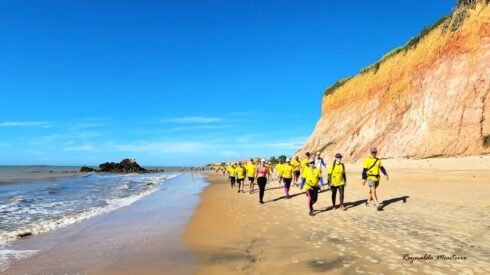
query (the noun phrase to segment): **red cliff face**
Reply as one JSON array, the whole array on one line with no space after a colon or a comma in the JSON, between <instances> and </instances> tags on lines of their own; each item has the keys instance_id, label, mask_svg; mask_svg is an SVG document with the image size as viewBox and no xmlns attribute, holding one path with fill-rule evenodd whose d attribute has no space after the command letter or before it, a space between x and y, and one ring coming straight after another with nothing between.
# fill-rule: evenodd
<instances>
[{"instance_id":1,"label":"red cliff face","mask_svg":"<svg viewBox=\"0 0 490 275\"><path fill-rule=\"evenodd\" d=\"M438 22L429 30L423 31L421 36L411 40L404 47L397 49L372 66L346 82L327 91L322 102L322 114L312 135L299 153L307 151L321 151L328 156L341 152L349 160L356 160L363 157L367 154L369 147L377 146L383 157L397 158L402 157L420 158L436 156L455 156L490 153L490 37L490 7L487 0L461 1L451 16Z\"/></svg>"}]
</instances>

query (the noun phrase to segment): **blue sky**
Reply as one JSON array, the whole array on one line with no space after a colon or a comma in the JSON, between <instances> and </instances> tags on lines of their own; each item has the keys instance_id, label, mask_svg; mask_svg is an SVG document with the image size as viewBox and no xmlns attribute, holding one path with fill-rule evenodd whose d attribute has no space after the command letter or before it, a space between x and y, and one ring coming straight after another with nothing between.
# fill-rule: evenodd
<instances>
[{"instance_id":1,"label":"blue sky","mask_svg":"<svg viewBox=\"0 0 490 275\"><path fill-rule=\"evenodd\" d=\"M321 99L324 89L340 78L355 74L390 50L403 44L423 28L450 13L455 1L229 1L27 1L7 0L0 3L0 165L39 164L68 165L96 164L106 161L117 161L125 157L135 157L143 165L197 165L215 161L294 153L310 135L320 115Z\"/></svg>"}]
</instances>

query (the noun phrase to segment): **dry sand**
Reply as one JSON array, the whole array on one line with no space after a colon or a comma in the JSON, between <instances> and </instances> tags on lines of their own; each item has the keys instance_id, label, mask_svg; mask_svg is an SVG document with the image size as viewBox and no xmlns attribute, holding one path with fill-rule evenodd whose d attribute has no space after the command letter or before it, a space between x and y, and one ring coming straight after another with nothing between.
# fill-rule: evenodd
<instances>
[{"instance_id":1,"label":"dry sand","mask_svg":"<svg viewBox=\"0 0 490 275\"><path fill-rule=\"evenodd\" d=\"M346 193L347 210L324 210L331 205L331 192L326 190L319 194L319 201L315 206L319 211L315 217L308 216L306 197L298 188L293 188L291 193L296 194L291 200L286 200L282 189L278 189L277 179L268 183L264 206L258 203L258 194L237 193L222 175L213 173L207 177L211 183L202 194L202 201L186 230L185 241L193 251L198 265L196 272L200 274L298 274L321 273L350 274L490 274L490 218L489 214L490 202L490 156L445 159L411 160L385 160L384 164L390 175L390 181L382 180L378 195L385 205L382 212L364 205L368 188L361 185L359 163L348 164L348 182ZM433 259L409 261L402 259L406 253L411 257L422 257L428 253ZM438 255L466 257L466 260L437 260Z\"/></svg>"}]
</instances>

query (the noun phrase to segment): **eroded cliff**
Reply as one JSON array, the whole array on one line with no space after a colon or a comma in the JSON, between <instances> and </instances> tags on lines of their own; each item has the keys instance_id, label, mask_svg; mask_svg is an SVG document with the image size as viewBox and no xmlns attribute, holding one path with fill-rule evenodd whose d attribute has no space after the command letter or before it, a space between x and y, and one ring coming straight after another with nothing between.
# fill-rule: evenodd
<instances>
[{"instance_id":1,"label":"eroded cliff","mask_svg":"<svg viewBox=\"0 0 490 275\"><path fill-rule=\"evenodd\" d=\"M369 147L377 146L384 157L396 158L401 157L420 158L438 156L456 156L489 153L490 149L490 46L490 7L487 0L460 0L450 16L443 18L401 47L394 50L386 55L378 62L364 69L356 76L339 81L326 91L322 103L322 114L313 133L299 153L307 151L321 151L328 156L340 151L348 160L356 160L366 155Z\"/></svg>"}]
</instances>

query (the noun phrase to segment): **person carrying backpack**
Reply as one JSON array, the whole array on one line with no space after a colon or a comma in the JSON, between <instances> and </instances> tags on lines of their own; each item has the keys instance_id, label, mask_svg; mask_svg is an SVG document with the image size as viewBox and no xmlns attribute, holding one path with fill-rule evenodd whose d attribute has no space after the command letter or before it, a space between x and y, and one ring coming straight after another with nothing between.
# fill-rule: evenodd
<instances>
[{"instance_id":1,"label":"person carrying backpack","mask_svg":"<svg viewBox=\"0 0 490 275\"><path fill-rule=\"evenodd\" d=\"M337 190L339 191L340 203L340 209L345 210L344 203L344 196L345 186L347 182L345 165L342 162L342 156L340 153L336 153L334 162L328 168L328 172L327 183L330 187L332 192L332 209L337 209L336 202L336 198Z\"/></svg>"},{"instance_id":2,"label":"person carrying backpack","mask_svg":"<svg viewBox=\"0 0 490 275\"><path fill-rule=\"evenodd\" d=\"M370 149L371 156L367 157L364 161L363 166L362 176L363 184L364 186L368 181L369 190L368 197L368 201L366 202L366 206L370 207L373 200L374 200L375 204L374 206L379 208L380 204L377 197L376 191L379 185L380 181L380 172L384 174L389 181L389 177L385 169L382 164L381 160L377 158L377 148L374 147Z\"/></svg>"}]
</instances>

